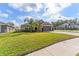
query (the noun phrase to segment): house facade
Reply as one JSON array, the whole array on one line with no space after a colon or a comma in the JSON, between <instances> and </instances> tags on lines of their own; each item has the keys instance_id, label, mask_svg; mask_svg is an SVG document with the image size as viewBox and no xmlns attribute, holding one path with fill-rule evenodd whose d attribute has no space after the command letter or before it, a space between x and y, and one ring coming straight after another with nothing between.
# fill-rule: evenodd
<instances>
[{"instance_id":1,"label":"house facade","mask_svg":"<svg viewBox=\"0 0 79 59\"><path fill-rule=\"evenodd\" d=\"M53 28L52 24L51 24L47 22L43 22L41 25L40 31L52 31L53 29Z\"/></svg>"},{"instance_id":2,"label":"house facade","mask_svg":"<svg viewBox=\"0 0 79 59\"><path fill-rule=\"evenodd\" d=\"M41 32L46 31L52 31L53 29L53 28L52 24L51 24L47 22L40 22L40 26L39 27L35 27L34 30L35 31ZM25 31L29 30L29 28L28 24L22 24L21 26L21 30L25 30Z\"/></svg>"},{"instance_id":3,"label":"house facade","mask_svg":"<svg viewBox=\"0 0 79 59\"><path fill-rule=\"evenodd\" d=\"M79 24L69 23L65 23L61 25L60 24L57 28L56 26L56 29L79 29Z\"/></svg>"},{"instance_id":4,"label":"house facade","mask_svg":"<svg viewBox=\"0 0 79 59\"><path fill-rule=\"evenodd\" d=\"M0 24L0 33L9 32L15 29L14 28L14 27L6 24Z\"/></svg>"}]
</instances>

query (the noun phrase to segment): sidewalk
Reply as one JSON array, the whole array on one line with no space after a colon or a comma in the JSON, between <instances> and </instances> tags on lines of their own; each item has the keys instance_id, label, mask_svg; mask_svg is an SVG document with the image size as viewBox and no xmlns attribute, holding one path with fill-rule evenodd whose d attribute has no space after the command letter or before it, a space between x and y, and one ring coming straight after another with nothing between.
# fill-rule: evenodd
<instances>
[{"instance_id":1,"label":"sidewalk","mask_svg":"<svg viewBox=\"0 0 79 59\"><path fill-rule=\"evenodd\" d=\"M42 49L34 52L27 55L25 56L75 56L78 52L79 54L79 38L76 38L72 39L60 42L55 44ZM56 33L62 33L66 34L79 36L79 34L78 33L74 33L64 32L53 32Z\"/></svg>"}]
</instances>

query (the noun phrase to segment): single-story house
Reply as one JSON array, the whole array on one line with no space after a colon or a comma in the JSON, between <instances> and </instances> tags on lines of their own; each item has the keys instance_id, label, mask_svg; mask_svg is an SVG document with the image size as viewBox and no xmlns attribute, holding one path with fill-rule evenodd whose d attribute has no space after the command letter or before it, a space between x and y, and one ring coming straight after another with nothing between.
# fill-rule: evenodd
<instances>
[{"instance_id":1,"label":"single-story house","mask_svg":"<svg viewBox=\"0 0 79 59\"><path fill-rule=\"evenodd\" d=\"M61 25L60 24L57 28L56 26L56 29L79 29L79 24L69 23L65 23Z\"/></svg>"},{"instance_id":2,"label":"single-story house","mask_svg":"<svg viewBox=\"0 0 79 59\"><path fill-rule=\"evenodd\" d=\"M5 32L9 32L15 29L14 28L14 27L10 25L8 25L4 23L2 24L0 24L0 31L1 33Z\"/></svg>"},{"instance_id":3,"label":"single-story house","mask_svg":"<svg viewBox=\"0 0 79 59\"><path fill-rule=\"evenodd\" d=\"M52 24L51 24L47 22L41 22L39 27L35 27L35 31L40 31L38 32L47 31L52 31L53 29L53 28ZM28 24L22 24L21 26L21 30L26 30L26 32L29 28Z\"/></svg>"}]
</instances>

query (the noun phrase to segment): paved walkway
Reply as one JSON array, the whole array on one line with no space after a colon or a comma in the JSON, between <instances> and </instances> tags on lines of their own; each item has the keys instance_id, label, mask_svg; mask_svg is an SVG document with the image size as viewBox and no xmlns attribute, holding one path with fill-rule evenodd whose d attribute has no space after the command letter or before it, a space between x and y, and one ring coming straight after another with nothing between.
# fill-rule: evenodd
<instances>
[{"instance_id":1,"label":"paved walkway","mask_svg":"<svg viewBox=\"0 0 79 59\"><path fill-rule=\"evenodd\" d=\"M79 36L79 33L71 32L67 32L55 31L50 32L53 33L58 33L67 34L72 35Z\"/></svg>"},{"instance_id":2,"label":"paved walkway","mask_svg":"<svg viewBox=\"0 0 79 59\"><path fill-rule=\"evenodd\" d=\"M60 42L55 44L42 49L34 52L27 55L25 56L75 56L78 52L79 54L79 38L76 38L72 39ZM77 33L75 34L74 32L74 34L67 32L69 33L65 32L60 32L65 34L76 35L77 37ZM59 31L58 33L60 33ZM55 33L55 32L54 31L54 33ZM57 33L57 32L56 31L56 33ZM79 34L78 33L78 35L79 35Z\"/></svg>"}]
</instances>

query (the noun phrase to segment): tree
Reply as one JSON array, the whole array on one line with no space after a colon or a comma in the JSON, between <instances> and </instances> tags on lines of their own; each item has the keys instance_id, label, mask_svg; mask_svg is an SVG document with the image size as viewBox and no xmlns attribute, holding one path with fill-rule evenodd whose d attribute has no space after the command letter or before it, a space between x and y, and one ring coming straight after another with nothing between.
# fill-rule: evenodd
<instances>
[{"instance_id":1,"label":"tree","mask_svg":"<svg viewBox=\"0 0 79 59\"><path fill-rule=\"evenodd\" d=\"M55 30L57 26L64 24L64 21L63 20L59 20L55 22L52 22L52 24L54 28Z\"/></svg>"},{"instance_id":2,"label":"tree","mask_svg":"<svg viewBox=\"0 0 79 59\"><path fill-rule=\"evenodd\" d=\"M41 26L41 24L45 21L41 20L38 20L31 18L30 19L26 18L25 17L24 22L27 28L27 24L29 28L30 33L31 32L34 31L38 31Z\"/></svg>"},{"instance_id":3,"label":"tree","mask_svg":"<svg viewBox=\"0 0 79 59\"><path fill-rule=\"evenodd\" d=\"M32 23L32 27L33 31L37 31L38 27L38 22L36 20Z\"/></svg>"},{"instance_id":4,"label":"tree","mask_svg":"<svg viewBox=\"0 0 79 59\"><path fill-rule=\"evenodd\" d=\"M34 25L34 21L33 18L27 19L29 18L25 18L24 21L25 24L28 25L29 29L29 31L31 31L32 33ZM27 23L27 24L25 23L26 21Z\"/></svg>"}]
</instances>

